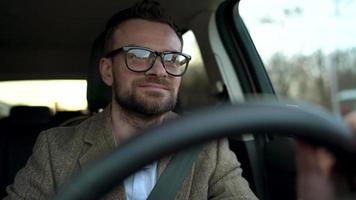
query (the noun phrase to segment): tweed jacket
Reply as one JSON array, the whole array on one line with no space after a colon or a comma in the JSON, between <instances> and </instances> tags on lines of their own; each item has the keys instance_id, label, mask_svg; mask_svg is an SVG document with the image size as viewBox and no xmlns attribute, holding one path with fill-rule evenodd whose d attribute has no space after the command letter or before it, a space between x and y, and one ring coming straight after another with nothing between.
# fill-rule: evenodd
<instances>
[{"instance_id":1,"label":"tweed jacket","mask_svg":"<svg viewBox=\"0 0 356 200\"><path fill-rule=\"evenodd\" d=\"M79 171L89 163L110 152L115 148L115 143L112 136L111 119L111 109L109 107L102 112L86 120L77 126L67 127L61 127L50 129L41 133L38 138L34 147L32 155L24 168L20 170L16 176L13 184L7 187L8 196L4 199L49 199L56 194L59 188L67 182ZM246 180L242 178L240 165L236 159L234 153L229 150L227 140L223 139L205 144L194 163L190 172L185 179L181 188L176 195L176 200L235 199L257 199L251 191ZM120 184L108 194L102 199L115 199L126 200L123 184ZM170 157L161 159L158 163L157 175L158 179L169 161Z\"/></svg>"}]
</instances>

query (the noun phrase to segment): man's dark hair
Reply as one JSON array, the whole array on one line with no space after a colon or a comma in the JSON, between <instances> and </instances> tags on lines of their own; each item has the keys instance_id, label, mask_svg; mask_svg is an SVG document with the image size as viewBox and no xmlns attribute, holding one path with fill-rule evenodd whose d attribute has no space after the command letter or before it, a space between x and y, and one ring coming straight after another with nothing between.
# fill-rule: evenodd
<instances>
[{"instance_id":1,"label":"man's dark hair","mask_svg":"<svg viewBox=\"0 0 356 200\"><path fill-rule=\"evenodd\" d=\"M160 6L159 2L148 0L144 0L137 3L132 7L122 10L112 16L107 23L104 34L105 34L105 39L104 48L105 54L112 50L113 42L113 34L117 28L121 23L130 19L143 19L151 21L163 23L169 25L175 32L180 40L182 45L183 45L182 35L179 29L176 24L172 21L171 17L167 16L164 11Z\"/></svg>"}]
</instances>

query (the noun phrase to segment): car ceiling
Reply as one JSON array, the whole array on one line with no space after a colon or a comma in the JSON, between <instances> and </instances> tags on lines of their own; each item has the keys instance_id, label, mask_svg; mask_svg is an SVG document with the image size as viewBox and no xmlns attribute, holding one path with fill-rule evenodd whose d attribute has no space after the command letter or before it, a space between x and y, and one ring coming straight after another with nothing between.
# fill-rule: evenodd
<instances>
[{"instance_id":1,"label":"car ceiling","mask_svg":"<svg viewBox=\"0 0 356 200\"><path fill-rule=\"evenodd\" d=\"M65 78L85 78L88 66L91 48L93 41L103 29L107 20L109 19L111 15L121 9L132 5L134 1L124 0L90 1L79 0L73 1L69 0L57 1L38 0L36 1L14 0L15 1L6 0L0 2L0 56L1 60L0 75L0 80L42 79ZM160 0L161 4L177 22L180 27L189 28L189 23L193 17L203 12L215 10L222 0L204 0L196 1L186 0L176 1Z\"/></svg>"}]
</instances>

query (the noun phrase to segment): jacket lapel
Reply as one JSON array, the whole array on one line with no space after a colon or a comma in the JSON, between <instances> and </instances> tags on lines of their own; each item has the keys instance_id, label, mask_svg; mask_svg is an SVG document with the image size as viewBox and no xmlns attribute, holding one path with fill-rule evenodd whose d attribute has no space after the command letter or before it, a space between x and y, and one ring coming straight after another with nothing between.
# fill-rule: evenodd
<instances>
[{"instance_id":1,"label":"jacket lapel","mask_svg":"<svg viewBox=\"0 0 356 200\"><path fill-rule=\"evenodd\" d=\"M111 118L111 106L109 106L101 113L99 113L94 116L88 129L84 130L86 133L83 139L85 146L79 159L79 163L81 168L82 168L89 163L97 159L102 156L111 152L115 147L115 143L112 135Z\"/></svg>"},{"instance_id":2,"label":"jacket lapel","mask_svg":"<svg viewBox=\"0 0 356 200\"><path fill-rule=\"evenodd\" d=\"M115 147L115 143L112 135L111 114L111 106L109 106L101 113L96 114L92 119L92 121L88 129L84 130L86 133L83 139L85 146L79 159L80 168L83 168L91 162L96 160L101 157L111 152ZM104 199L109 200L116 200L114 199L126 200L126 196L122 183L116 187L110 192L106 195Z\"/></svg>"},{"instance_id":3,"label":"jacket lapel","mask_svg":"<svg viewBox=\"0 0 356 200\"><path fill-rule=\"evenodd\" d=\"M80 166L81 168L87 164L91 161L95 160L100 157L111 152L115 148L115 144L114 139L112 133L111 110L111 104L101 113L96 114L92 119L88 129L86 130L80 130L86 132L86 133L83 139L85 146L79 159ZM166 158L159 162L158 169L158 177L160 174L166 166L169 161L170 157ZM165 121L169 121L177 118L178 115L172 112L169 112L165 120Z\"/></svg>"},{"instance_id":4,"label":"jacket lapel","mask_svg":"<svg viewBox=\"0 0 356 200\"><path fill-rule=\"evenodd\" d=\"M108 154L115 148L115 144L114 139L112 133L111 110L111 104L101 113L96 114L92 119L91 123L87 129L88 130L80 130L86 132L86 133L83 139L85 146L79 159L80 168L83 168L91 162L96 160L104 155ZM105 196L105 199L115 199L126 200L126 196L124 188L122 184L121 184ZM163 172L167 166L172 156L169 156L159 160L157 167L157 180ZM173 113L169 113L165 121L168 121L176 118L178 116Z\"/></svg>"}]
</instances>

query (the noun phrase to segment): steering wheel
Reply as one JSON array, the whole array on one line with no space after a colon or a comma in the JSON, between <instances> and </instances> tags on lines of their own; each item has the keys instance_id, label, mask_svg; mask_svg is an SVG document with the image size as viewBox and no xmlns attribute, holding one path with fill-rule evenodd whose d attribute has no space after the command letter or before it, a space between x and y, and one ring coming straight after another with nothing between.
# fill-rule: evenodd
<instances>
[{"instance_id":1,"label":"steering wheel","mask_svg":"<svg viewBox=\"0 0 356 200\"><path fill-rule=\"evenodd\" d=\"M200 111L186 117L168 123L158 128L147 130L128 142L121 145L110 154L104 158L99 160L93 165L84 170L59 192L55 199L67 200L82 199L97 199L107 193L116 185L121 182L132 173L149 163L153 161L193 145L203 143L209 140L230 136L240 136L247 133L261 134L270 133L281 136L290 136L306 140L306 141L326 146L329 150L351 156L356 152L352 132L340 119L335 117L327 112L312 106L305 105L301 106L293 106L284 103L258 102L233 105L227 105L215 108Z\"/></svg>"}]
</instances>

